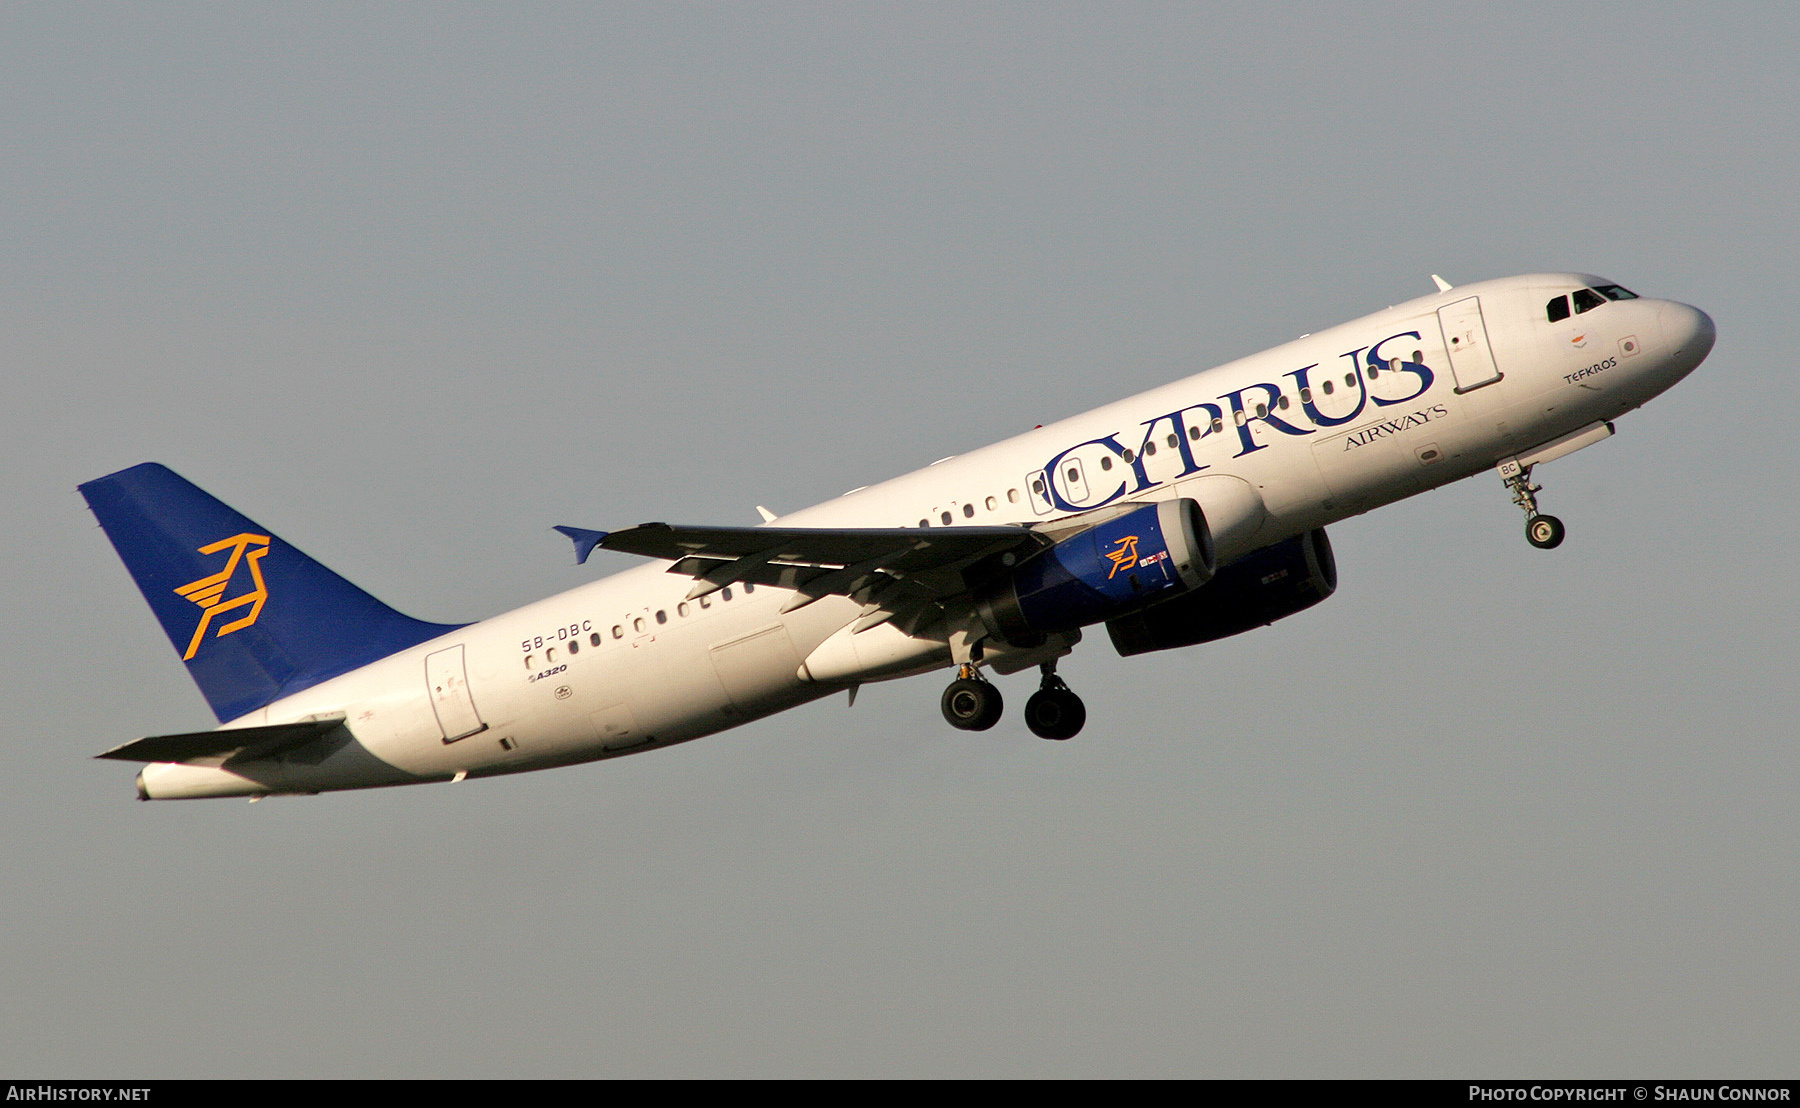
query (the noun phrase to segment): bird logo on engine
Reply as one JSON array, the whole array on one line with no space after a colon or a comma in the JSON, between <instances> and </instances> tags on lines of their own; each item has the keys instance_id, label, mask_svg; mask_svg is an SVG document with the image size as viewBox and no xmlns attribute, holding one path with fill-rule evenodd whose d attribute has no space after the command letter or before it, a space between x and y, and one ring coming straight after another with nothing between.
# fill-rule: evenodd
<instances>
[{"instance_id":1,"label":"bird logo on engine","mask_svg":"<svg viewBox=\"0 0 1800 1108\"><path fill-rule=\"evenodd\" d=\"M1138 549L1139 536L1131 535L1117 539L1115 549L1106 553L1105 557L1113 562L1113 568L1108 575L1109 580L1122 570L1128 570L1136 566L1139 560Z\"/></svg>"}]
</instances>

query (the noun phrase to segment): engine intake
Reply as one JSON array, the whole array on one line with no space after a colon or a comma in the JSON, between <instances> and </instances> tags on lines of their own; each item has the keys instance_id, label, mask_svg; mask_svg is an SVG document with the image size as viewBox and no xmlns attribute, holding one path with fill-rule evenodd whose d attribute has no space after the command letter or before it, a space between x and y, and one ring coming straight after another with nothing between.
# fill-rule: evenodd
<instances>
[{"instance_id":1,"label":"engine intake","mask_svg":"<svg viewBox=\"0 0 1800 1108\"><path fill-rule=\"evenodd\" d=\"M1255 551L1218 571L1205 586L1142 611L1110 619L1106 625L1118 654L1126 656L1214 641L1269 624L1318 604L1334 592L1337 582L1335 562L1325 530L1318 529Z\"/></svg>"},{"instance_id":2,"label":"engine intake","mask_svg":"<svg viewBox=\"0 0 1800 1108\"><path fill-rule=\"evenodd\" d=\"M1195 500L1184 498L1144 505L1076 533L976 591L977 609L990 632L1016 645L1029 646L1050 633L1066 631L1120 616L1204 585L1214 572L1214 545L1204 515Z\"/></svg>"}]
</instances>

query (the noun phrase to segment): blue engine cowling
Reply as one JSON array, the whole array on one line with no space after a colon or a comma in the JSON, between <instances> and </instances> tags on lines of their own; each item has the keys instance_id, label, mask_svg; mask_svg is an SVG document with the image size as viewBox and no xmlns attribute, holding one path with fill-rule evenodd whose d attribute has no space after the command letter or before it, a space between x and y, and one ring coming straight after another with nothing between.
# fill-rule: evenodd
<instances>
[{"instance_id":1,"label":"blue engine cowling","mask_svg":"<svg viewBox=\"0 0 1800 1108\"><path fill-rule=\"evenodd\" d=\"M1150 608L1110 620L1107 627L1118 654L1125 656L1213 641L1266 625L1315 605L1334 593L1337 582L1335 561L1324 529L1315 530L1258 550L1218 570L1205 586Z\"/></svg>"},{"instance_id":2,"label":"blue engine cowling","mask_svg":"<svg viewBox=\"0 0 1800 1108\"><path fill-rule=\"evenodd\" d=\"M1186 498L1142 505L1063 540L976 591L977 609L990 632L1016 645L1031 645L1049 633L1066 631L1120 616L1204 585L1215 569L1212 536L1198 503Z\"/></svg>"}]
</instances>

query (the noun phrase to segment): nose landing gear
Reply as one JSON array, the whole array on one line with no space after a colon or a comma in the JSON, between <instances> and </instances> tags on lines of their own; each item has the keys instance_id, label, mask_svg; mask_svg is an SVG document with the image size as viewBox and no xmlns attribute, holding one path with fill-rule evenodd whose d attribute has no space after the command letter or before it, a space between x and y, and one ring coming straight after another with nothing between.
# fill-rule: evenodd
<instances>
[{"instance_id":1,"label":"nose landing gear","mask_svg":"<svg viewBox=\"0 0 1800 1108\"><path fill-rule=\"evenodd\" d=\"M1054 672L1054 663L1044 663L1040 668L1043 676L1041 687L1027 702L1024 713L1027 725L1034 735L1049 740L1062 741L1073 737L1083 728L1086 716L1084 704Z\"/></svg>"},{"instance_id":2,"label":"nose landing gear","mask_svg":"<svg viewBox=\"0 0 1800 1108\"><path fill-rule=\"evenodd\" d=\"M1563 540L1565 533L1564 526L1556 516L1538 515L1527 519L1527 539L1533 546L1543 549L1550 549L1559 545Z\"/></svg>"},{"instance_id":3,"label":"nose landing gear","mask_svg":"<svg viewBox=\"0 0 1800 1108\"><path fill-rule=\"evenodd\" d=\"M1562 543L1566 533L1563 523L1555 516L1540 514L1535 494L1543 488L1530 482L1531 466L1522 466L1510 458L1499 467L1505 485L1513 494L1512 501L1527 513L1526 536L1529 544L1541 549L1553 549Z\"/></svg>"}]
</instances>

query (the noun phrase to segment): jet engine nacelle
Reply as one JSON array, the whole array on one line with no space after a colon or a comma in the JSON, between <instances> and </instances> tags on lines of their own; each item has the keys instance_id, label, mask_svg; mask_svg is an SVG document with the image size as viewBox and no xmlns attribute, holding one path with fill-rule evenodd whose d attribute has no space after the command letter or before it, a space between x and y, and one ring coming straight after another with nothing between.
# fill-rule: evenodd
<instances>
[{"instance_id":1,"label":"jet engine nacelle","mask_svg":"<svg viewBox=\"0 0 1800 1108\"><path fill-rule=\"evenodd\" d=\"M1211 534L1198 503L1184 498L1143 505L1073 534L976 591L977 609L990 632L1016 645L1028 646L1052 633L1063 632L1117 617L1202 586L1212 577L1216 562Z\"/></svg>"},{"instance_id":2,"label":"jet engine nacelle","mask_svg":"<svg viewBox=\"0 0 1800 1108\"><path fill-rule=\"evenodd\" d=\"M1118 654L1125 656L1209 642L1259 627L1309 608L1333 594L1337 583L1335 561L1324 529L1317 529L1255 551L1218 571L1205 586L1142 611L1108 620L1107 628Z\"/></svg>"}]
</instances>

